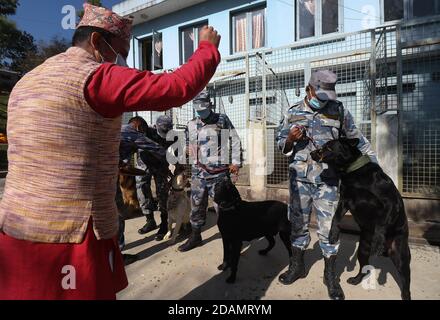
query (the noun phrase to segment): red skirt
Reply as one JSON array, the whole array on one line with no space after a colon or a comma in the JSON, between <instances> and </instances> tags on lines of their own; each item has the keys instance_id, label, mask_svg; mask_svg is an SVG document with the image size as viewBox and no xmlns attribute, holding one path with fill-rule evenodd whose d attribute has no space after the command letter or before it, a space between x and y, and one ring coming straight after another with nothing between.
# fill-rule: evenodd
<instances>
[{"instance_id":1,"label":"red skirt","mask_svg":"<svg viewBox=\"0 0 440 320\"><path fill-rule=\"evenodd\" d=\"M84 241L80 244L56 244L36 243L12 238L0 232L0 300L116 300L116 293L127 287L128 283L124 267L123 259L116 240L97 240L90 219Z\"/></svg>"}]
</instances>

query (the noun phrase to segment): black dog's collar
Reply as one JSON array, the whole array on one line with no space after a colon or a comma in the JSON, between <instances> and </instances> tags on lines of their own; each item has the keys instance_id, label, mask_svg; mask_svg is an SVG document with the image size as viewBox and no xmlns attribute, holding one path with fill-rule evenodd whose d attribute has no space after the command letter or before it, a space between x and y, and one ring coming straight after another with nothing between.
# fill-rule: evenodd
<instances>
[{"instance_id":1,"label":"black dog's collar","mask_svg":"<svg viewBox=\"0 0 440 320\"><path fill-rule=\"evenodd\" d=\"M346 174L353 172L361 168L367 164L371 162L371 160L369 156L368 155L364 155L360 157L355 161L349 165L345 171Z\"/></svg>"},{"instance_id":2,"label":"black dog's collar","mask_svg":"<svg viewBox=\"0 0 440 320\"><path fill-rule=\"evenodd\" d=\"M171 190L177 192L181 192L185 190L185 187L177 189L178 188L171 187Z\"/></svg>"},{"instance_id":3,"label":"black dog's collar","mask_svg":"<svg viewBox=\"0 0 440 320\"><path fill-rule=\"evenodd\" d=\"M232 211L236 209L235 205L233 205L230 207L228 207L226 208L219 205L218 204L218 208L223 211Z\"/></svg>"}]
</instances>

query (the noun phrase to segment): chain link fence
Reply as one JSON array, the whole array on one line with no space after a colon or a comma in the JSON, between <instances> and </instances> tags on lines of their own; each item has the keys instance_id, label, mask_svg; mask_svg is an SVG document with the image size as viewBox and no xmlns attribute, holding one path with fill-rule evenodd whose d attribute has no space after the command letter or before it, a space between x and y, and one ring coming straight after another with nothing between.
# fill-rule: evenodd
<instances>
[{"instance_id":1,"label":"chain link fence","mask_svg":"<svg viewBox=\"0 0 440 320\"><path fill-rule=\"evenodd\" d=\"M400 25L391 25L375 29L311 40L280 48L240 54L224 59L208 87L212 95L216 111L227 114L238 131L242 142L245 160L249 159L248 148L250 134L246 131L252 122L264 123L267 139L260 144L265 148L267 162L274 168L266 177L266 187L288 188L288 160L277 148L275 139L280 120L288 109L304 98L307 82L312 72L321 69L329 69L337 74L339 80L336 87L338 98L351 113L358 127L375 147L376 116L386 113L397 113L399 121L399 142L395 149L399 159L399 189L405 196L414 197L440 198L440 109L438 103L440 96L440 20L436 18L426 21ZM170 112L177 130L183 130L195 115L191 102ZM246 165L241 172L239 184L250 185L250 169ZM138 114L145 117L151 125L160 113L148 112Z\"/></svg>"},{"instance_id":2,"label":"chain link fence","mask_svg":"<svg viewBox=\"0 0 440 320\"><path fill-rule=\"evenodd\" d=\"M440 97L440 21L434 19L421 24L415 24L403 25L398 29L400 41L400 48L399 63L401 70L401 89L399 98L401 106L400 120L401 128L401 147L402 157L401 161L402 183L402 193L414 196L440 198L440 109L439 105Z\"/></svg>"}]
</instances>

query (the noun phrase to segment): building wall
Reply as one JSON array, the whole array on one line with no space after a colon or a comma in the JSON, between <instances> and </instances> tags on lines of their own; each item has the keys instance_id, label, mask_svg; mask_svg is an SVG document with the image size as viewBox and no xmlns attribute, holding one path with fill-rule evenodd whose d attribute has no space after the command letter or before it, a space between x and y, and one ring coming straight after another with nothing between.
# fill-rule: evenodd
<instances>
[{"instance_id":1,"label":"building wall","mask_svg":"<svg viewBox=\"0 0 440 320\"><path fill-rule=\"evenodd\" d=\"M244 0L227 0L217 1L211 0L199 4L135 26L133 32L134 36L139 39L152 35L153 31L162 32L163 42L163 59L164 69L171 69L179 66L180 49L179 44L179 28L199 22L207 20L209 24L215 27L222 36L222 40L219 50L223 57L231 56L231 12L266 3L266 48L276 48L294 43L296 39L296 24L295 0L269 0L265 1L259 0L254 1ZM381 22L380 0L345 0L340 2L340 32L352 32L364 29L377 27ZM139 53L139 41L134 39L128 61L129 66L140 68ZM302 41L310 41L309 38Z\"/></svg>"},{"instance_id":2,"label":"building wall","mask_svg":"<svg viewBox=\"0 0 440 320\"><path fill-rule=\"evenodd\" d=\"M225 0L223 1L208 1L148 22L134 27L133 34L136 38L140 39L153 35L153 30L162 33L163 47L163 59L164 69L171 69L180 65L179 28L207 20L209 24L214 26L222 36L222 40L219 50L223 57L230 55L230 11L236 10L261 3L265 1L231 0ZM139 57L140 57L138 47L140 43L136 39L132 45L130 56L128 60L129 65L139 68L140 64Z\"/></svg>"}]
</instances>

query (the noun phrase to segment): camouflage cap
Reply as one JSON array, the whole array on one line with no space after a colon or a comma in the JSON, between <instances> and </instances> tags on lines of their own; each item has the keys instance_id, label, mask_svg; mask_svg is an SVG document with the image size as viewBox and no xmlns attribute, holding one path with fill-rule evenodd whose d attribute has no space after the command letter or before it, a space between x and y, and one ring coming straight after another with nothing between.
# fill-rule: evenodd
<instances>
[{"instance_id":1,"label":"camouflage cap","mask_svg":"<svg viewBox=\"0 0 440 320\"><path fill-rule=\"evenodd\" d=\"M173 127L173 123L172 118L166 115L161 115L163 116L158 117L156 121L156 127L161 130L164 131L168 131L172 129Z\"/></svg>"},{"instance_id":2,"label":"camouflage cap","mask_svg":"<svg viewBox=\"0 0 440 320\"><path fill-rule=\"evenodd\" d=\"M208 109L212 109L212 106L210 96L207 90L204 90L196 96L193 101L193 106L196 112L197 111L203 111Z\"/></svg>"},{"instance_id":3,"label":"camouflage cap","mask_svg":"<svg viewBox=\"0 0 440 320\"><path fill-rule=\"evenodd\" d=\"M335 87L338 79L336 74L329 70L318 70L320 71L313 72L310 79L309 84L315 91L318 98L323 101L332 100L336 100L337 98Z\"/></svg>"}]
</instances>

